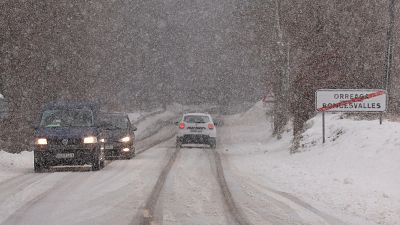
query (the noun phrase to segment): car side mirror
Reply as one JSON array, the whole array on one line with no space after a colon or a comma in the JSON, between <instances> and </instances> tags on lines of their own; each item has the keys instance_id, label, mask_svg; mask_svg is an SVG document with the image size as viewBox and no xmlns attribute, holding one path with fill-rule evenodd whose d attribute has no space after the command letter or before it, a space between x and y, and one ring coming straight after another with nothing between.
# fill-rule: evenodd
<instances>
[{"instance_id":1,"label":"car side mirror","mask_svg":"<svg viewBox=\"0 0 400 225\"><path fill-rule=\"evenodd\" d=\"M179 125L179 122L177 122L173 123L177 126Z\"/></svg>"}]
</instances>

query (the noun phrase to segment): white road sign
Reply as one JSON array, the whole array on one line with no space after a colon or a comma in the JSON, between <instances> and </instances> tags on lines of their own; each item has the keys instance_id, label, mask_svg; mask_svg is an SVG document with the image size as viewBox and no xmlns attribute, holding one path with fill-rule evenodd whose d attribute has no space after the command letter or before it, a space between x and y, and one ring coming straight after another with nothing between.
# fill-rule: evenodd
<instances>
[{"instance_id":1,"label":"white road sign","mask_svg":"<svg viewBox=\"0 0 400 225\"><path fill-rule=\"evenodd\" d=\"M387 94L385 90L375 89L323 89L316 91L316 101L315 99L316 110L319 112L382 112L386 111L387 105Z\"/></svg>"}]
</instances>

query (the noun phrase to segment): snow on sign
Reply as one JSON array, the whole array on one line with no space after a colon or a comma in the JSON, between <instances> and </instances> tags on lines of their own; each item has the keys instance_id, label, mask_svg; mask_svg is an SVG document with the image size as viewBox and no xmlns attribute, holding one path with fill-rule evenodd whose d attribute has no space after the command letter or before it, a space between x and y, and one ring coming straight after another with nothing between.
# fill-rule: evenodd
<instances>
[{"instance_id":1,"label":"snow on sign","mask_svg":"<svg viewBox=\"0 0 400 225\"><path fill-rule=\"evenodd\" d=\"M382 112L386 111L387 103L387 94L385 90L357 89L323 89L316 91L316 110L319 112Z\"/></svg>"}]
</instances>

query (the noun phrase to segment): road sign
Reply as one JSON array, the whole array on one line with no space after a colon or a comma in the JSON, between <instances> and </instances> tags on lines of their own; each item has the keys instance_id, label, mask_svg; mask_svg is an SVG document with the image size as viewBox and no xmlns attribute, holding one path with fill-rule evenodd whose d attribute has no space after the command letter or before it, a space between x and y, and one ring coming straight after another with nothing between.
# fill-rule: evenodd
<instances>
[{"instance_id":1,"label":"road sign","mask_svg":"<svg viewBox=\"0 0 400 225\"><path fill-rule=\"evenodd\" d=\"M387 94L385 90L375 89L321 89L316 92L316 99L315 101L316 111L321 112L385 112L387 108Z\"/></svg>"}]
</instances>

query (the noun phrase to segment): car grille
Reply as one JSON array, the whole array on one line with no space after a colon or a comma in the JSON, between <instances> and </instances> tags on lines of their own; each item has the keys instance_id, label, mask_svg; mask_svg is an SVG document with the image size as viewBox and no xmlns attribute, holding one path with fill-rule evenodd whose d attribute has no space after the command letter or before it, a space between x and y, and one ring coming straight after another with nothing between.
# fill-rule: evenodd
<instances>
[{"instance_id":1,"label":"car grille","mask_svg":"<svg viewBox=\"0 0 400 225\"><path fill-rule=\"evenodd\" d=\"M72 138L74 139L50 139L49 142L50 145L60 145L64 146L79 145L82 143L82 140L77 138ZM65 140L67 140L66 144L65 145Z\"/></svg>"}]
</instances>

